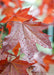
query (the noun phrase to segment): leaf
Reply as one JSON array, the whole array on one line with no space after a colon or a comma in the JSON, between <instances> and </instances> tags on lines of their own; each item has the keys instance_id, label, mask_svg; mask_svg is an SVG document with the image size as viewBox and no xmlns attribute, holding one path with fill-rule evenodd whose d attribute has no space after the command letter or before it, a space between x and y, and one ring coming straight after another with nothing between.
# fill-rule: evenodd
<instances>
[{"instance_id":1,"label":"leaf","mask_svg":"<svg viewBox=\"0 0 54 75\"><path fill-rule=\"evenodd\" d=\"M0 23L6 23L8 20L9 22L9 20L15 13L14 12L14 8L8 7L7 7L3 9L2 14L2 15L6 15L5 16L1 21Z\"/></svg>"},{"instance_id":2,"label":"leaf","mask_svg":"<svg viewBox=\"0 0 54 75\"><path fill-rule=\"evenodd\" d=\"M11 29L12 26L8 24L7 24L6 28L8 28L8 32L10 35Z\"/></svg>"},{"instance_id":3,"label":"leaf","mask_svg":"<svg viewBox=\"0 0 54 75\"><path fill-rule=\"evenodd\" d=\"M13 18L14 19L16 16L16 19L18 19L18 20L19 21L23 22L30 19L36 20L38 20L30 15L28 15L29 9L31 8L25 8L27 9L19 10ZM15 20L13 21L17 21L17 20ZM10 20L12 21L14 20Z\"/></svg>"},{"instance_id":4,"label":"leaf","mask_svg":"<svg viewBox=\"0 0 54 75\"><path fill-rule=\"evenodd\" d=\"M8 67L8 63L6 58L5 60L0 60L0 74L6 67L7 65Z\"/></svg>"},{"instance_id":5,"label":"leaf","mask_svg":"<svg viewBox=\"0 0 54 75\"><path fill-rule=\"evenodd\" d=\"M12 15L11 13L12 9L11 12L10 9L7 13L7 17L5 17L2 21L1 19L1 24L2 22L5 23L9 21L18 21L23 22L30 19L36 20L38 20L30 15L28 15L29 8L25 8L27 9L20 9L17 13ZM8 14L9 12L10 11L10 14ZM10 16L9 17L9 15L10 15ZM11 16L13 17L10 17Z\"/></svg>"},{"instance_id":6,"label":"leaf","mask_svg":"<svg viewBox=\"0 0 54 75\"><path fill-rule=\"evenodd\" d=\"M20 47L20 43L18 41L18 43L13 49L14 54L17 55Z\"/></svg>"},{"instance_id":7,"label":"leaf","mask_svg":"<svg viewBox=\"0 0 54 75\"><path fill-rule=\"evenodd\" d=\"M8 16L9 17L10 17L15 13L13 11L14 9L10 7L8 7L4 8L4 10L2 12L2 16L4 14Z\"/></svg>"},{"instance_id":8,"label":"leaf","mask_svg":"<svg viewBox=\"0 0 54 75\"><path fill-rule=\"evenodd\" d=\"M53 16L49 16L51 15L47 16L43 21L43 23L44 23L48 24L53 23Z\"/></svg>"},{"instance_id":9,"label":"leaf","mask_svg":"<svg viewBox=\"0 0 54 75\"><path fill-rule=\"evenodd\" d=\"M44 59L43 58L44 63L49 65L50 64L54 64L54 55L46 55Z\"/></svg>"},{"instance_id":10,"label":"leaf","mask_svg":"<svg viewBox=\"0 0 54 75\"><path fill-rule=\"evenodd\" d=\"M26 22L22 22L24 23L18 22L10 22L10 26L11 24L13 26L11 30L11 33L7 36L5 37L5 41L3 43L3 51L6 51L11 50L16 46L19 41L21 48L20 52L25 54L25 60L28 60L30 61L30 59L34 59L34 54L35 55L37 55L37 60L35 57L35 61L36 60L41 63L43 63L43 61L41 58L40 60L38 59L42 57L40 56L39 58L38 54L39 55L38 51L36 47L36 43L40 44L41 45L46 48L51 48L51 44L48 38L49 36L43 33L44 32L39 32L48 27L46 24L44 27L43 23L39 22L28 21ZM40 52L40 54L41 54L41 53ZM42 54L43 56L43 53ZM26 58L27 58L28 59L26 59Z\"/></svg>"},{"instance_id":11,"label":"leaf","mask_svg":"<svg viewBox=\"0 0 54 75\"><path fill-rule=\"evenodd\" d=\"M1 70L0 75L10 75L8 74L13 75L28 75L27 71L26 70L31 64L32 66L32 64L22 60L19 60L19 57L18 57L12 61L3 60L0 61L1 64L0 67L2 67L0 70L0 72ZM4 63L2 62L4 61ZM7 63L6 64L6 62L7 62Z\"/></svg>"}]
</instances>

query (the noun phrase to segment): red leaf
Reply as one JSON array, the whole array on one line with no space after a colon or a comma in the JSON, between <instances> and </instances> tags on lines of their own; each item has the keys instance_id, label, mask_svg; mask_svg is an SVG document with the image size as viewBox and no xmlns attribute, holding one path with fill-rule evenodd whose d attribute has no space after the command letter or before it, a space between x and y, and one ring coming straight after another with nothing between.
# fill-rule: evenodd
<instances>
[{"instance_id":1,"label":"red leaf","mask_svg":"<svg viewBox=\"0 0 54 75\"><path fill-rule=\"evenodd\" d=\"M18 41L18 43L13 49L14 54L17 55L20 47L20 43Z\"/></svg>"},{"instance_id":2,"label":"red leaf","mask_svg":"<svg viewBox=\"0 0 54 75\"><path fill-rule=\"evenodd\" d=\"M7 24L6 28L8 28L8 31L10 35L11 29L12 26L8 24Z\"/></svg>"},{"instance_id":3,"label":"red leaf","mask_svg":"<svg viewBox=\"0 0 54 75\"><path fill-rule=\"evenodd\" d=\"M32 20L28 21L30 20L23 22L24 23L18 22L11 22L8 24L12 25L11 33L7 36L6 36L4 41L3 44L3 51L5 51L12 50L17 44L19 41L21 48L20 49L20 53L24 53L25 55L25 60L27 60L27 58L30 62L31 58L33 61L34 59L38 61L39 63L43 63L43 59L42 58L39 60L40 57L39 56L38 51L36 47L36 43L40 44L41 45L46 48L49 47L47 48L51 48L51 44L48 37L49 37L49 36L45 34L40 32L41 31L47 28L48 28L48 26L43 24L44 23L38 22L33 22ZM37 54L37 58L34 58L34 56L36 56ZM40 52L40 54L41 54L41 53ZM42 52L42 54L43 54L43 53Z\"/></svg>"},{"instance_id":4,"label":"red leaf","mask_svg":"<svg viewBox=\"0 0 54 75\"><path fill-rule=\"evenodd\" d=\"M50 15L46 17L43 21L43 23L48 24L53 23L54 18L52 17L54 16L50 16Z\"/></svg>"},{"instance_id":5,"label":"red leaf","mask_svg":"<svg viewBox=\"0 0 54 75\"><path fill-rule=\"evenodd\" d=\"M19 60L19 57L18 57L12 61L2 60L0 62L0 75L9 75L7 74L14 75L28 75L27 71L26 70L31 64L32 66L32 64L22 60Z\"/></svg>"},{"instance_id":6,"label":"red leaf","mask_svg":"<svg viewBox=\"0 0 54 75\"><path fill-rule=\"evenodd\" d=\"M54 55L49 56L51 55L46 55L44 59L44 63L49 65L50 64L54 64L54 58L53 60Z\"/></svg>"},{"instance_id":7,"label":"red leaf","mask_svg":"<svg viewBox=\"0 0 54 75\"><path fill-rule=\"evenodd\" d=\"M8 63L6 58L5 60L0 60L0 74L6 67L7 65L8 67Z\"/></svg>"},{"instance_id":8,"label":"red leaf","mask_svg":"<svg viewBox=\"0 0 54 75\"><path fill-rule=\"evenodd\" d=\"M37 20L36 18L32 17L31 15L28 15L29 8L23 9L22 11L21 9L15 15L13 14L13 10L11 10L11 11L9 10L7 13L6 12L4 12L7 15L7 17L5 17L1 22L5 23L5 22L8 22L8 21L20 21L23 22L30 19ZM10 14L7 14L10 13ZM10 12L9 11L10 11ZM12 12L11 11L12 11ZM12 14L13 14L13 15Z\"/></svg>"},{"instance_id":9,"label":"red leaf","mask_svg":"<svg viewBox=\"0 0 54 75\"><path fill-rule=\"evenodd\" d=\"M4 8L3 12L2 10L2 15L6 15L6 16L10 17L15 14L14 13L13 11L14 9L10 7L5 7L7 8Z\"/></svg>"}]
</instances>

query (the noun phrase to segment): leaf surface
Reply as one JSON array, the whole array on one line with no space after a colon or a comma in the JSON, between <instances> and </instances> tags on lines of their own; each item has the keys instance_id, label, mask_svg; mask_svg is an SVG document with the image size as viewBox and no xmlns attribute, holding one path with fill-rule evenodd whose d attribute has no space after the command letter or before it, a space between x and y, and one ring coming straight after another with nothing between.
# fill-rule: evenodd
<instances>
[{"instance_id":1,"label":"leaf surface","mask_svg":"<svg viewBox=\"0 0 54 75\"><path fill-rule=\"evenodd\" d=\"M42 23L39 22L27 21L27 22L23 22L22 24L21 22L10 22L10 25L14 26L12 27L11 32L9 35L5 37L5 41L3 42L3 51L8 51L8 50L12 50L17 44L19 42L21 47L20 49L21 53L24 53L27 56L25 57L26 60L26 57L27 57L27 59L30 59L33 58L33 56L37 53L38 56L38 51L36 47L36 43L37 43L43 46L43 47L45 47L45 48L51 48L51 44L48 38L49 36L43 33L42 30L48 27L47 25L46 26L42 25ZM40 61L37 59L38 61ZM40 31L41 31L41 32ZM38 57L37 57L38 58ZM35 58L36 59L36 58ZM41 60L42 60L42 59Z\"/></svg>"}]
</instances>

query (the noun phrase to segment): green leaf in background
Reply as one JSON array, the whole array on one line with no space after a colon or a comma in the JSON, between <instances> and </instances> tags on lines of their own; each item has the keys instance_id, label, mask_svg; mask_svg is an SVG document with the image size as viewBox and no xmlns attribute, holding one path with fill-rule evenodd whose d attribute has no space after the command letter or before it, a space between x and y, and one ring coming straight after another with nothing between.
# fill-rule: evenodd
<instances>
[{"instance_id":1,"label":"green leaf in background","mask_svg":"<svg viewBox=\"0 0 54 75\"><path fill-rule=\"evenodd\" d=\"M8 29L6 27L7 24L5 23L0 23L0 28L4 27L3 28L4 30L3 31L2 40L4 40L4 38L7 34L8 36ZM1 34L1 30L0 32Z\"/></svg>"},{"instance_id":2,"label":"green leaf in background","mask_svg":"<svg viewBox=\"0 0 54 75\"><path fill-rule=\"evenodd\" d=\"M17 57L18 56L20 55L20 60L26 55L24 53L20 54L20 47L19 50Z\"/></svg>"},{"instance_id":3,"label":"green leaf in background","mask_svg":"<svg viewBox=\"0 0 54 75\"><path fill-rule=\"evenodd\" d=\"M47 54L51 54L50 55L52 54L52 49L46 48L45 48L42 46L38 44L36 44L36 46L38 50L38 51L43 52Z\"/></svg>"}]
</instances>

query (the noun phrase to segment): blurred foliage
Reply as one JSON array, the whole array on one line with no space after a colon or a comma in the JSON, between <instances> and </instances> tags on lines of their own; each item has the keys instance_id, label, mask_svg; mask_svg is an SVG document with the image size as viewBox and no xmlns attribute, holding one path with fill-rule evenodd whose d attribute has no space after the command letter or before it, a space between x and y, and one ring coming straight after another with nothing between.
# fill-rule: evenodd
<instances>
[{"instance_id":1,"label":"blurred foliage","mask_svg":"<svg viewBox=\"0 0 54 75\"><path fill-rule=\"evenodd\" d=\"M47 30L43 30L43 32L47 34L47 31L49 30L45 29Z\"/></svg>"},{"instance_id":2,"label":"blurred foliage","mask_svg":"<svg viewBox=\"0 0 54 75\"><path fill-rule=\"evenodd\" d=\"M6 27L7 24L5 23L0 23L0 28L2 29L3 26L3 31L2 40L4 40L4 38L7 34L8 36L8 29ZM1 30L0 32L1 34Z\"/></svg>"},{"instance_id":3,"label":"blurred foliage","mask_svg":"<svg viewBox=\"0 0 54 75\"><path fill-rule=\"evenodd\" d=\"M54 43L52 43L52 48L53 48L52 52L54 55Z\"/></svg>"}]
</instances>

